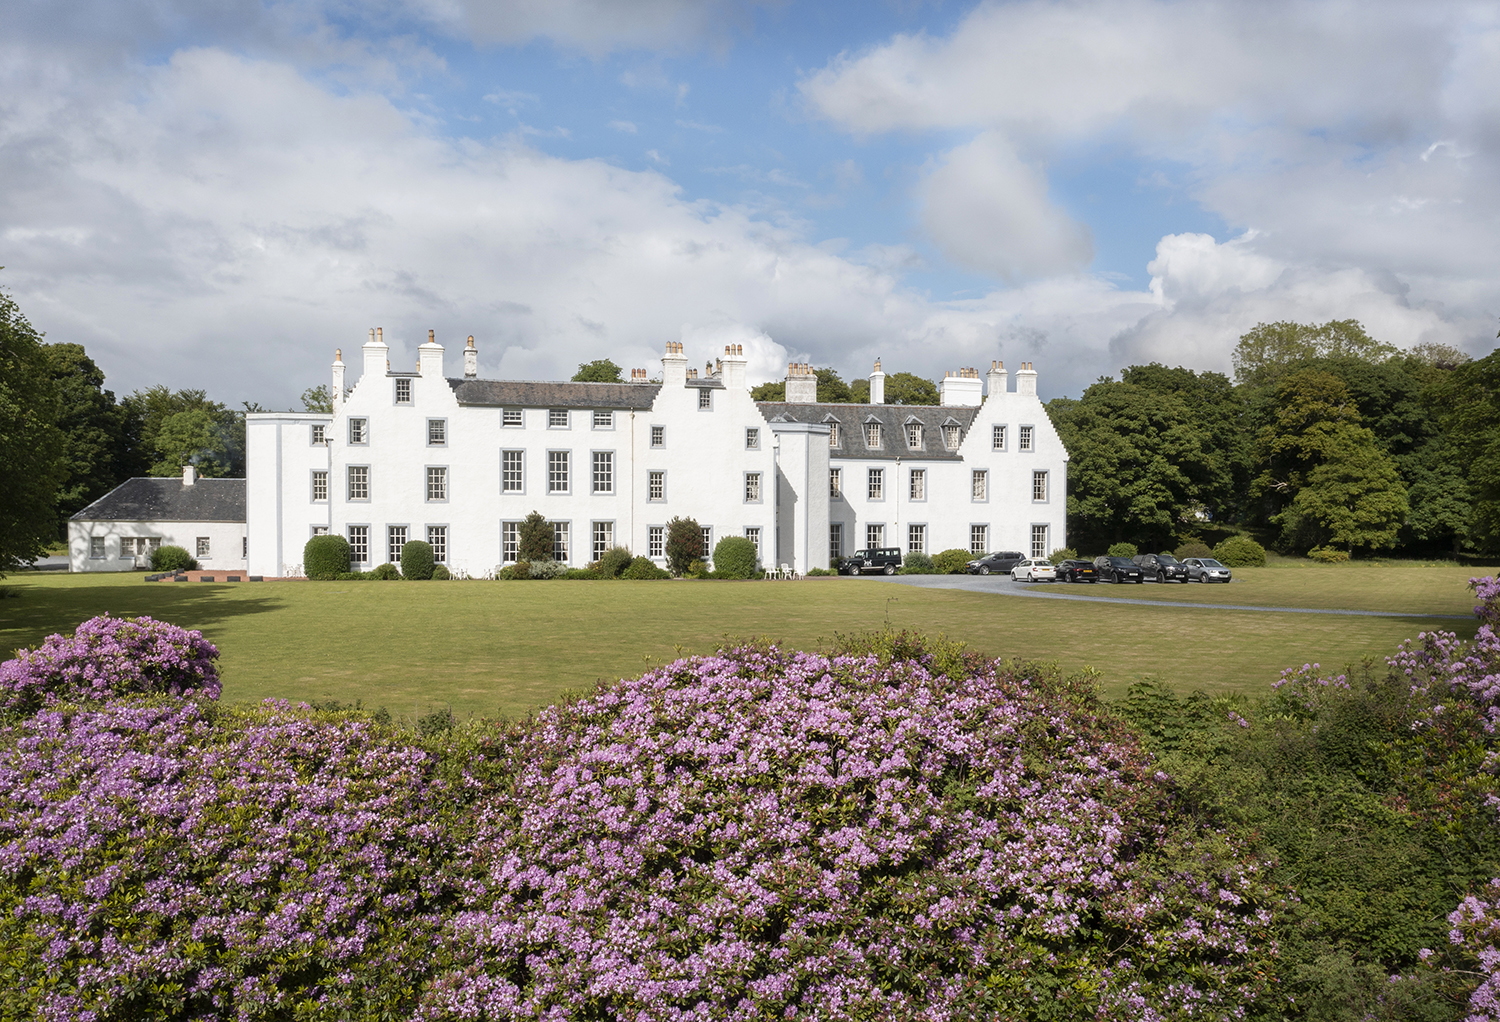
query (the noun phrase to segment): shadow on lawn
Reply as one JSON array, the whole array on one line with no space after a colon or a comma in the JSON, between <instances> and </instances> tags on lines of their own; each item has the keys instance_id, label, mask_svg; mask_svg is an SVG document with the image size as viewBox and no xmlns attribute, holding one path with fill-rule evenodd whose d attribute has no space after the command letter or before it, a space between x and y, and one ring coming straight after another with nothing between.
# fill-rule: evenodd
<instances>
[{"instance_id":1,"label":"shadow on lawn","mask_svg":"<svg viewBox=\"0 0 1500 1022\"><path fill-rule=\"evenodd\" d=\"M8 577L3 583L17 593L17 598L0 600L0 660L11 658L17 648L33 647L53 633L70 634L80 622L105 613L115 617L148 616L187 628L201 630L213 642L212 627L234 618L274 611L284 602L271 593L256 593L257 583L143 583L136 587L117 584L28 585L24 573Z\"/></svg>"}]
</instances>

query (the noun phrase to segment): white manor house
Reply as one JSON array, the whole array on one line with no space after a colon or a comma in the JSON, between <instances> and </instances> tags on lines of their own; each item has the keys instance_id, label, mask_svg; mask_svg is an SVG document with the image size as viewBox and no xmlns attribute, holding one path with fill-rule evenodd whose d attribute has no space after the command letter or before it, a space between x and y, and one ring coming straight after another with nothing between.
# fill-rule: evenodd
<instances>
[{"instance_id":1,"label":"white manor house","mask_svg":"<svg viewBox=\"0 0 1500 1022\"><path fill-rule=\"evenodd\" d=\"M700 377L678 342L667 342L659 380L635 368L628 383L508 381L477 379L477 353L472 336L463 352L463 376L446 376L444 348L429 334L414 371L392 370L381 330L372 330L351 390L340 351L332 364L333 413L264 413L247 415L246 525L248 573L282 577L299 571L307 538L327 531L348 537L360 568L396 560L405 541L424 538L450 570L481 577L516 559L519 522L535 509L554 524L556 559L580 567L617 544L664 564L665 525L674 517L693 518L703 527L708 552L723 536L745 536L757 544L763 564L805 572L862 548L1016 550L1040 557L1065 544L1066 452L1036 395L1036 372L1023 362L1011 392L1003 364L994 362L984 380L974 368L947 374L938 406L886 405L880 362L870 376L870 404L818 404L812 367L790 365L784 402L755 402L750 395L742 346L729 344Z\"/></svg>"}]
</instances>

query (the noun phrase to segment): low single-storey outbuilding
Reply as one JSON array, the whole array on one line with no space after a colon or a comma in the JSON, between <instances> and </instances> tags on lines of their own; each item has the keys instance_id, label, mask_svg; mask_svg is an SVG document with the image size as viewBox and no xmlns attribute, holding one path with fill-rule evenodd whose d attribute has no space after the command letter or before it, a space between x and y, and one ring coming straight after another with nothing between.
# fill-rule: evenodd
<instances>
[{"instance_id":1,"label":"low single-storey outbuilding","mask_svg":"<svg viewBox=\"0 0 1500 1022\"><path fill-rule=\"evenodd\" d=\"M131 478L69 519L69 571L74 572L126 571L149 568L152 551L163 545L181 546L194 556L205 570L224 571L245 570L247 562L246 479L198 478L195 469L188 465L180 478Z\"/></svg>"}]
</instances>

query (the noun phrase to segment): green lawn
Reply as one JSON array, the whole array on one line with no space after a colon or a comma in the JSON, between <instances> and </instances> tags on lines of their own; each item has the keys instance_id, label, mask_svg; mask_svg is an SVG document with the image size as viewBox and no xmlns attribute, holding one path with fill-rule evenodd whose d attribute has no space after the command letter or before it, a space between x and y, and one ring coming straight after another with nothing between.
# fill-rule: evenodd
<instances>
[{"instance_id":1,"label":"green lawn","mask_svg":"<svg viewBox=\"0 0 1500 1022\"><path fill-rule=\"evenodd\" d=\"M1286 666L1311 661L1339 665L1385 654L1422 629L1443 628L1472 636L1474 622L1433 620L1425 614L1467 614L1473 606L1464 582L1479 571L1445 566L1305 565L1240 570L1231 586L1057 586L1059 592L1185 602L1387 610L1411 617L1365 618L1039 600L899 586L868 579L829 578L793 583L752 582L146 583L138 573L94 577L23 573L5 580L21 598L0 600L0 647L9 652L106 610L116 616L146 614L200 630L221 648L225 699L359 700L412 716L449 704L457 714L520 714L601 679L632 675L680 654L710 652L728 637L764 637L792 647L815 648L838 634L894 627L945 633L988 655L1054 660L1069 671L1091 666L1101 671L1106 692L1118 693L1140 677L1153 676L1181 690L1259 691Z\"/></svg>"}]
</instances>

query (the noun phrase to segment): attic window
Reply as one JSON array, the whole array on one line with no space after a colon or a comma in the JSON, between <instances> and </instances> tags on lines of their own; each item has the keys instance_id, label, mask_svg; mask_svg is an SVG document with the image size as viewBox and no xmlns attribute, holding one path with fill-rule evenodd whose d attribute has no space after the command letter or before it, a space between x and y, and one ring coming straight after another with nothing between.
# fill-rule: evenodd
<instances>
[{"instance_id":1,"label":"attic window","mask_svg":"<svg viewBox=\"0 0 1500 1022\"><path fill-rule=\"evenodd\" d=\"M960 427L957 425L944 425L943 428L944 441L946 449L950 451L957 451L960 441Z\"/></svg>"},{"instance_id":2,"label":"attic window","mask_svg":"<svg viewBox=\"0 0 1500 1022\"><path fill-rule=\"evenodd\" d=\"M921 449L923 445L923 431L921 423L906 423L905 429L907 445L908 449L915 450Z\"/></svg>"},{"instance_id":3,"label":"attic window","mask_svg":"<svg viewBox=\"0 0 1500 1022\"><path fill-rule=\"evenodd\" d=\"M830 447L838 447L840 444L840 424L836 422L829 423L830 428L829 443Z\"/></svg>"},{"instance_id":4,"label":"attic window","mask_svg":"<svg viewBox=\"0 0 1500 1022\"><path fill-rule=\"evenodd\" d=\"M881 446L881 425L877 422L870 422L865 424L865 430L866 446L869 448L877 448Z\"/></svg>"}]
</instances>

